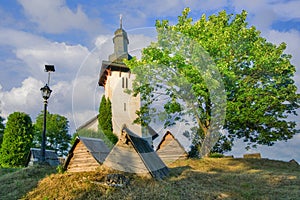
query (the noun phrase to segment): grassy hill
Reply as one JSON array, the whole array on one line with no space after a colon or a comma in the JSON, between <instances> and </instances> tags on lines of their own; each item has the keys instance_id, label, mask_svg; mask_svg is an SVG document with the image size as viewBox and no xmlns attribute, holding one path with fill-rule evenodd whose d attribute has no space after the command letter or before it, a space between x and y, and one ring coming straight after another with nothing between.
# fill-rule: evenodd
<instances>
[{"instance_id":1,"label":"grassy hill","mask_svg":"<svg viewBox=\"0 0 300 200\"><path fill-rule=\"evenodd\" d=\"M96 172L75 173L53 174L46 177L39 182L37 186L29 192L25 188L25 181L17 186L24 191L23 199L144 199L238 199L300 199L300 166L296 164L265 159L240 159L218 158L206 158L208 159L176 161L170 168L171 173L169 177L162 181L157 181L143 177L139 177L134 175L125 174L130 180L130 184L122 188L111 187L103 184L106 174L114 172L100 166ZM16 176L21 170L5 175ZM34 174L23 176L24 180ZM3 184L3 176L1 176L1 184Z\"/></svg>"},{"instance_id":2,"label":"grassy hill","mask_svg":"<svg viewBox=\"0 0 300 200\"><path fill-rule=\"evenodd\" d=\"M25 194L37 186L38 182L47 175L52 174L56 172L56 169L52 167L44 166L34 166L36 167L20 168L0 168L0 199L6 200L10 200L10 199L14 200L19 199Z\"/></svg>"}]
</instances>

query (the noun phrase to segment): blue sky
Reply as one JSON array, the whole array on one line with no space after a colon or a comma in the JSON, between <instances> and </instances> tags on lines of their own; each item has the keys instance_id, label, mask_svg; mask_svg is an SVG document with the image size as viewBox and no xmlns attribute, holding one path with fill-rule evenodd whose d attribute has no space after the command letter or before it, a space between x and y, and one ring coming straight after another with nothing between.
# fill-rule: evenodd
<instances>
[{"instance_id":1,"label":"blue sky","mask_svg":"<svg viewBox=\"0 0 300 200\"><path fill-rule=\"evenodd\" d=\"M67 116L70 122L72 132L97 113L99 101L104 89L97 87L97 82L100 64L102 60L107 60L108 55L113 51L112 41L113 33L119 25L119 15L123 14L123 26L128 33L130 42L129 47L131 54L138 56L140 50L154 40L155 32L154 25L156 19L167 19L172 23L176 23L177 17L186 6L191 8L191 16L195 19L200 18L202 14L210 15L215 14L224 9L229 13L235 14L245 10L249 13L247 21L261 31L262 36L272 43L278 44L282 42L288 43L286 52L292 55L292 64L296 66L297 70L295 77L296 84L300 89L300 13L298 9L300 5L300 1L296 0L200 0L196 1L191 0L183 1L176 0L128 1L91 0L87 1L83 0L1 0L0 6L0 106L1 116L6 117L14 111L23 111L29 114L34 119L43 108L41 95L39 90L45 83L47 75L43 70L45 64L55 64L56 72L51 75L51 87L53 93L49 101L49 112ZM255 152L262 151L262 156L274 159L289 160L294 158L300 161L300 136L296 135L293 139L287 142L281 142L272 147L261 147L250 151ZM238 156L245 152L240 142L231 153ZM299 128L299 117L294 119L298 121Z\"/></svg>"}]
</instances>

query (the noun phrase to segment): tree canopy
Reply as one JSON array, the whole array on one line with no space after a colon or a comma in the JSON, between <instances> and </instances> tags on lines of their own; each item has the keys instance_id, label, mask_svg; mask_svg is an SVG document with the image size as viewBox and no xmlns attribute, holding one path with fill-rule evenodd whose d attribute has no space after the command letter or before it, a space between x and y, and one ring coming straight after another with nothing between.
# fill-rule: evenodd
<instances>
[{"instance_id":1,"label":"tree canopy","mask_svg":"<svg viewBox=\"0 0 300 200\"><path fill-rule=\"evenodd\" d=\"M46 127L46 149L53 150L57 151L56 152L59 156L66 155L67 155L70 143L71 137L70 133L69 135L68 133L69 127L69 123L66 117L56 114L52 114L48 112L47 111L47 115L46 120L47 120ZM39 147L41 146L43 127L43 122L44 116L43 111L37 116L36 121L34 125L34 145L35 147Z\"/></svg>"},{"instance_id":2,"label":"tree canopy","mask_svg":"<svg viewBox=\"0 0 300 200\"><path fill-rule=\"evenodd\" d=\"M1 165L7 167L15 167L24 166L29 153L33 138L33 129L32 122L30 116L24 113L20 112L14 112L8 116L8 118L4 132L3 138L3 142L1 147L0 160Z\"/></svg>"},{"instance_id":3,"label":"tree canopy","mask_svg":"<svg viewBox=\"0 0 300 200\"><path fill-rule=\"evenodd\" d=\"M294 83L293 77L295 72L295 67L290 63L291 55L285 54L286 44L281 42L278 46L267 41L254 26L249 27L246 21L247 14L246 10L236 15L228 14L224 11L208 17L204 14L196 21L189 17L189 11L187 7L178 18L177 24L171 26L167 20L157 21L156 26L159 40L143 50L141 60L134 59L125 62L137 76L133 85L133 95L140 93L143 104L141 110L136 112L139 117L136 122L147 124L156 116L161 115L167 127L179 121L185 121L186 127L190 126L190 133L202 156L207 155L219 139L219 147L231 145L230 141L236 138L243 138L249 147L259 144L266 145L273 145L275 141L291 139L295 133L300 132L295 128L297 123L287 120L289 115L297 115L296 110L299 106L300 95L296 93L297 89ZM163 105L163 110L159 110L151 105L160 100ZM220 130L226 130L226 134L220 134Z\"/></svg>"}]
</instances>

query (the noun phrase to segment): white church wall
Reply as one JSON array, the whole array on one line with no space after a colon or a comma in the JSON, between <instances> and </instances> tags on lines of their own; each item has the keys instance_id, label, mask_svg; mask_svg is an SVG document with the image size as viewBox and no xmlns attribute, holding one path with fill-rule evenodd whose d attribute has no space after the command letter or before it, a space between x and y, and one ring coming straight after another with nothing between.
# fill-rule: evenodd
<instances>
[{"instance_id":1,"label":"white church wall","mask_svg":"<svg viewBox=\"0 0 300 200\"><path fill-rule=\"evenodd\" d=\"M111 100L112 106L113 132L119 136L121 134L122 128L124 124L133 132L138 135L142 137L142 130L141 126L137 124L133 124L133 121L136 119L137 115L135 114L136 110L139 110L141 105L140 100L140 96L135 97L125 92L126 88L131 89L132 87L132 82L134 79L134 75L126 72L112 71L110 75L107 77L107 81L105 87L105 96Z\"/></svg>"}]
</instances>

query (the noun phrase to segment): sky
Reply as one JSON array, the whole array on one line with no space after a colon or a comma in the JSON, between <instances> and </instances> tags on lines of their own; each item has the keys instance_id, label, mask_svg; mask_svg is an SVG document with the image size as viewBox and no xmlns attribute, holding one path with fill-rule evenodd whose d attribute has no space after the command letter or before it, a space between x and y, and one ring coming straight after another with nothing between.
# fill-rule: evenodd
<instances>
[{"instance_id":1,"label":"sky","mask_svg":"<svg viewBox=\"0 0 300 200\"><path fill-rule=\"evenodd\" d=\"M50 113L56 113L67 117L70 123L70 134L74 133L77 128L97 114L101 96L104 90L97 84L102 60L107 60L109 55L113 52L113 46L112 39L114 31L119 27L119 15L123 15L123 28L127 31L129 39L129 54L139 57L141 49L149 45L151 41L155 41L155 20L167 19L172 24L176 23L177 18L185 7L190 7L191 11L190 15L195 21L204 14L208 16L224 10L235 15L245 9L248 13L247 23L261 31L261 35L273 44L287 43L287 48L285 52L292 55L291 61L297 70L294 79L298 88L300 88L300 14L299 10L300 0L188 0L184 1L174 0L154 0L150 1L142 0L133 0L129 1L121 0L112 1L106 0L99 1L95 0L1 0L0 7L0 115L5 118L13 112L18 111L29 113L34 122L36 117L43 109L43 100L39 89L46 84L48 75L44 70L44 64L55 64L55 72L51 74L50 87L53 91L49 100L48 109ZM300 133L287 142L278 142L272 147L259 147L246 152L241 141L237 141L232 151L227 154L240 157L245 153L260 152L262 157L287 161L295 159L300 163ZM297 123L298 128L300 128L300 120L298 116L293 118Z\"/></svg>"}]
</instances>

